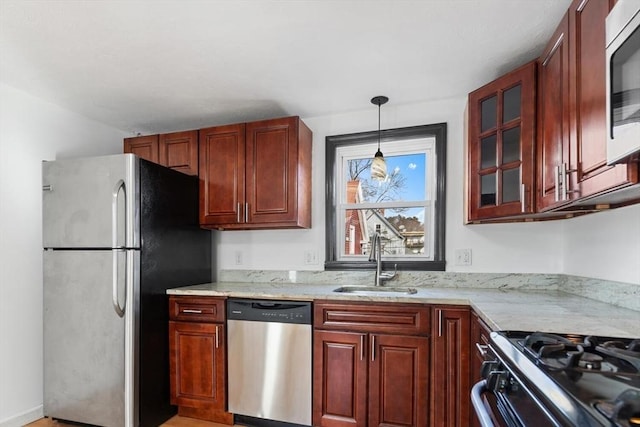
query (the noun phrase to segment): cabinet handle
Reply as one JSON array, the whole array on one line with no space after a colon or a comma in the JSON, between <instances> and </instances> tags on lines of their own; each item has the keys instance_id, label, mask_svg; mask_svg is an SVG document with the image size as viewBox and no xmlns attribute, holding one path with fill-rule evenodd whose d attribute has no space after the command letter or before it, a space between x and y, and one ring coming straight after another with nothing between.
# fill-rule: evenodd
<instances>
[{"instance_id":1,"label":"cabinet handle","mask_svg":"<svg viewBox=\"0 0 640 427\"><path fill-rule=\"evenodd\" d=\"M554 189L555 202L558 202L560 199L560 192L559 188L560 182L560 166L558 165L554 167L555 188Z\"/></svg>"},{"instance_id":2,"label":"cabinet handle","mask_svg":"<svg viewBox=\"0 0 640 427\"><path fill-rule=\"evenodd\" d=\"M562 200L564 201L568 200L568 194L573 193L579 193L579 190L568 190L568 174L570 173L577 172L577 169L567 169L567 164L563 162L561 176L562 180Z\"/></svg>"},{"instance_id":3,"label":"cabinet handle","mask_svg":"<svg viewBox=\"0 0 640 427\"><path fill-rule=\"evenodd\" d=\"M187 313L198 314L202 314L202 310L190 309L185 309L181 310L181 313Z\"/></svg>"},{"instance_id":4,"label":"cabinet handle","mask_svg":"<svg viewBox=\"0 0 640 427\"><path fill-rule=\"evenodd\" d=\"M488 345L484 345L479 343L475 343L477 349L481 357L484 358L487 353Z\"/></svg>"},{"instance_id":5,"label":"cabinet handle","mask_svg":"<svg viewBox=\"0 0 640 427\"><path fill-rule=\"evenodd\" d=\"M240 223L241 221L241 203L237 203L237 222Z\"/></svg>"},{"instance_id":6,"label":"cabinet handle","mask_svg":"<svg viewBox=\"0 0 640 427\"><path fill-rule=\"evenodd\" d=\"M521 196L521 210L524 214L526 211L526 202L525 198L526 190L525 184L521 184L521 188L520 189L521 193L520 198Z\"/></svg>"},{"instance_id":7,"label":"cabinet handle","mask_svg":"<svg viewBox=\"0 0 640 427\"><path fill-rule=\"evenodd\" d=\"M439 314L438 319L438 337L442 337L442 324L443 312L440 308L438 311Z\"/></svg>"},{"instance_id":8,"label":"cabinet handle","mask_svg":"<svg viewBox=\"0 0 640 427\"><path fill-rule=\"evenodd\" d=\"M245 223L248 223L249 221L249 202L245 203L245 214L244 212L245 219Z\"/></svg>"},{"instance_id":9,"label":"cabinet handle","mask_svg":"<svg viewBox=\"0 0 640 427\"><path fill-rule=\"evenodd\" d=\"M219 348L219 326L216 326L215 333L215 347L216 349Z\"/></svg>"},{"instance_id":10,"label":"cabinet handle","mask_svg":"<svg viewBox=\"0 0 640 427\"><path fill-rule=\"evenodd\" d=\"M372 335L371 338L371 360L372 362L375 361L375 335Z\"/></svg>"},{"instance_id":11,"label":"cabinet handle","mask_svg":"<svg viewBox=\"0 0 640 427\"><path fill-rule=\"evenodd\" d=\"M360 360L363 361L364 359L364 335L361 335L360 340Z\"/></svg>"}]
</instances>

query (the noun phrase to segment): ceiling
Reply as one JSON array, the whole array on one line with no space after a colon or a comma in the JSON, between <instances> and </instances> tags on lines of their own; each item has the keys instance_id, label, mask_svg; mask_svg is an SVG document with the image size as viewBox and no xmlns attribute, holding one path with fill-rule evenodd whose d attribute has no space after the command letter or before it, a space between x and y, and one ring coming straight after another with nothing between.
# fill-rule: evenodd
<instances>
[{"instance_id":1,"label":"ceiling","mask_svg":"<svg viewBox=\"0 0 640 427\"><path fill-rule=\"evenodd\" d=\"M374 95L387 95L390 99L388 106L463 96L509 70L538 56L571 2L568 0L115 0L0 0L0 81L111 126L132 133L159 133L288 115L315 117L376 108L369 101Z\"/></svg>"}]
</instances>

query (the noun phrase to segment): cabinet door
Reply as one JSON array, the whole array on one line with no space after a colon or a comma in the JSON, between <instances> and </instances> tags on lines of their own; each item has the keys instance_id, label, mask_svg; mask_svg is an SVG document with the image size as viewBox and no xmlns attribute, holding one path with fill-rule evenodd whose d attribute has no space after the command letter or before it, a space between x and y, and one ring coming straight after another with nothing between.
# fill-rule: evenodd
<instances>
[{"instance_id":1,"label":"cabinet door","mask_svg":"<svg viewBox=\"0 0 640 427\"><path fill-rule=\"evenodd\" d=\"M244 222L243 213L245 189L245 124L238 124L204 129L199 131L199 148L200 208L200 224L205 225L232 224Z\"/></svg>"},{"instance_id":2,"label":"cabinet door","mask_svg":"<svg viewBox=\"0 0 640 427\"><path fill-rule=\"evenodd\" d=\"M314 334L313 425L318 426L338 427L347 426L367 426L367 373L366 334L360 333L325 331L315 330Z\"/></svg>"},{"instance_id":3,"label":"cabinet door","mask_svg":"<svg viewBox=\"0 0 640 427\"><path fill-rule=\"evenodd\" d=\"M297 116L287 118L246 123L246 222L258 225L301 226L310 227L310 212L305 212L311 207L308 202L311 191L310 180L311 134ZM304 128L308 132L298 132Z\"/></svg>"},{"instance_id":4,"label":"cabinet door","mask_svg":"<svg viewBox=\"0 0 640 427\"><path fill-rule=\"evenodd\" d=\"M369 394L369 416L367 426L428 426L429 349L429 339L425 337L385 335L370 335Z\"/></svg>"},{"instance_id":5,"label":"cabinet door","mask_svg":"<svg viewBox=\"0 0 640 427\"><path fill-rule=\"evenodd\" d=\"M128 138L124 138L124 153L132 153L144 159L155 163L159 163L158 135L152 135L148 136L143 136Z\"/></svg>"},{"instance_id":6,"label":"cabinet door","mask_svg":"<svg viewBox=\"0 0 640 427\"><path fill-rule=\"evenodd\" d=\"M571 67L572 99L571 111L572 129L572 139L576 145L571 169L575 171L575 176L567 179L577 179L580 197L586 197L621 186L638 182L637 166L629 164L622 164L614 166L606 166L606 114L605 21L613 2L606 0L574 0L569 10L571 62Z\"/></svg>"},{"instance_id":7,"label":"cabinet door","mask_svg":"<svg viewBox=\"0 0 640 427\"><path fill-rule=\"evenodd\" d=\"M468 217L470 221L533 213L535 208L533 200L533 188L535 184L535 115L536 61L523 66L485 86L469 94L468 149Z\"/></svg>"},{"instance_id":8,"label":"cabinet door","mask_svg":"<svg viewBox=\"0 0 640 427\"><path fill-rule=\"evenodd\" d=\"M225 371L226 355L224 325L217 323L192 323L169 321L170 343L170 366L171 404L194 408L202 408L224 410L226 403L226 375Z\"/></svg>"},{"instance_id":9,"label":"cabinet door","mask_svg":"<svg viewBox=\"0 0 640 427\"><path fill-rule=\"evenodd\" d=\"M472 385L481 380L481 370L484 359L483 351L482 347L478 348L476 344L483 346L488 345L490 330L486 324L480 319L478 315L472 312L471 315L471 330L470 351L472 355L472 364L471 381ZM470 422L473 427L480 427L480 423L475 413L472 409L470 412Z\"/></svg>"},{"instance_id":10,"label":"cabinet door","mask_svg":"<svg viewBox=\"0 0 640 427\"><path fill-rule=\"evenodd\" d=\"M470 319L469 308L435 307L433 323L434 324L432 355L432 419L431 426L461 427L469 425L470 407Z\"/></svg>"},{"instance_id":11,"label":"cabinet door","mask_svg":"<svg viewBox=\"0 0 640 427\"><path fill-rule=\"evenodd\" d=\"M198 175L198 131L186 131L159 135L159 154L158 156L160 164L188 175Z\"/></svg>"},{"instance_id":12,"label":"cabinet door","mask_svg":"<svg viewBox=\"0 0 640 427\"><path fill-rule=\"evenodd\" d=\"M538 78L538 133L537 156L538 169L537 178L537 210L541 212L569 203L574 194L565 186L566 192L563 191L561 176L566 176L561 172L570 170L570 151L569 88L569 23L568 15L566 13L539 60L540 62Z\"/></svg>"}]
</instances>

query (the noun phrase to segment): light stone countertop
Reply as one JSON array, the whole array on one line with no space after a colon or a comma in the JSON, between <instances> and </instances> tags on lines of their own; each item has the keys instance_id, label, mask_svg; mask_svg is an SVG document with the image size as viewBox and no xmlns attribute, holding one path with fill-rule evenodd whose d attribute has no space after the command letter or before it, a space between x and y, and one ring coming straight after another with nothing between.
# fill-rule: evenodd
<instances>
[{"instance_id":1,"label":"light stone countertop","mask_svg":"<svg viewBox=\"0 0 640 427\"><path fill-rule=\"evenodd\" d=\"M412 286L419 292L412 295L389 295L381 293L366 295L340 294L332 291L340 285L288 283L221 282L188 286L168 290L166 294L175 295L200 296L216 296L310 301L320 299L351 301L396 302L439 304L470 305L481 318L494 330L508 330L535 331L615 337L640 338L640 312L554 290L490 289L466 288L445 288Z\"/></svg>"}]
</instances>

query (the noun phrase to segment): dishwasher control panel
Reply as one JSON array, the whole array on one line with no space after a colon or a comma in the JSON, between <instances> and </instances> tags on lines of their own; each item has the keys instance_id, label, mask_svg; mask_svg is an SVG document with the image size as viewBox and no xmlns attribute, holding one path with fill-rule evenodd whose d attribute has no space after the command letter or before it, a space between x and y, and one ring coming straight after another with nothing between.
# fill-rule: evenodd
<instances>
[{"instance_id":1,"label":"dishwasher control panel","mask_svg":"<svg viewBox=\"0 0 640 427\"><path fill-rule=\"evenodd\" d=\"M238 299L232 298L227 300L227 320L239 320L286 323L305 324L312 324L312 315L311 302L283 301L251 299Z\"/></svg>"}]
</instances>

